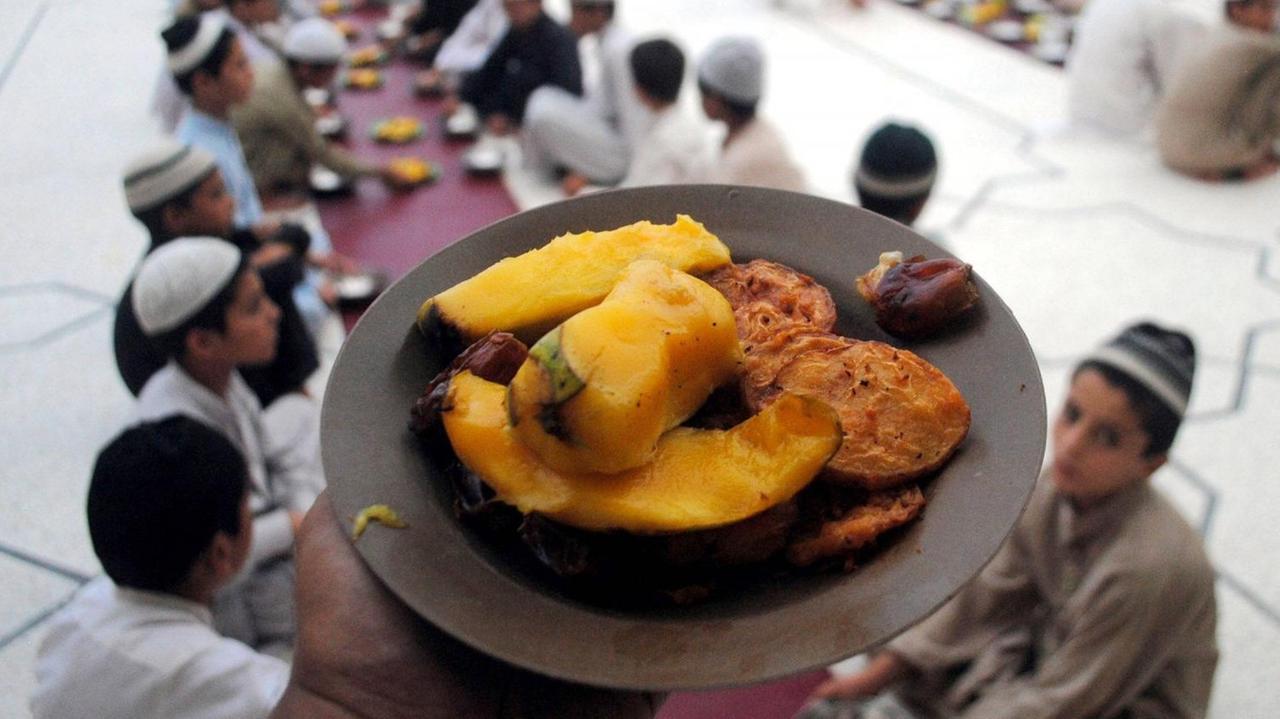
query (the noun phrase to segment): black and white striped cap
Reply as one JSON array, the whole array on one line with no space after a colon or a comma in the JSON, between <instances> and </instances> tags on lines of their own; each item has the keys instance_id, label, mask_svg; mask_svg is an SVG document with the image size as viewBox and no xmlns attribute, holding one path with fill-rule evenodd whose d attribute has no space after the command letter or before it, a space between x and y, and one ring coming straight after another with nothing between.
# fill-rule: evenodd
<instances>
[{"instance_id":1,"label":"black and white striped cap","mask_svg":"<svg viewBox=\"0 0 1280 719\"><path fill-rule=\"evenodd\" d=\"M1107 365L1125 374L1147 389L1179 417L1185 414L1190 397L1195 366L1195 354L1194 343L1186 334L1162 328L1152 323L1140 323L1124 330L1120 335L1097 349L1084 360Z\"/></svg>"}]
</instances>

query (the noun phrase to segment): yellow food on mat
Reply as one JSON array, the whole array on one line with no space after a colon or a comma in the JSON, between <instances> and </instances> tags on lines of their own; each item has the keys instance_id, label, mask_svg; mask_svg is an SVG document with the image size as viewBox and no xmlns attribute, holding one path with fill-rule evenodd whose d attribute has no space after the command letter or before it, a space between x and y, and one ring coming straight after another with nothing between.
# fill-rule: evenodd
<instances>
[{"instance_id":1,"label":"yellow food on mat","mask_svg":"<svg viewBox=\"0 0 1280 719\"><path fill-rule=\"evenodd\" d=\"M677 428L662 436L652 462L615 475L559 472L543 464L535 453L517 438L508 423L505 387L464 371L450 378L442 421L457 457L504 501L524 513L538 512L565 524L591 530L621 529L635 533L676 532L720 526L744 519L790 499L809 483L840 445L842 435L838 418L831 408L820 401L796 395L784 395L756 416L729 430Z\"/></svg>"},{"instance_id":2,"label":"yellow food on mat","mask_svg":"<svg viewBox=\"0 0 1280 719\"><path fill-rule=\"evenodd\" d=\"M347 71L345 79L347 87L366 89L371 89L380 87L383 82L382 74L377 70L365 68L366 69L354 69Z\"/></svg>"},{"instance_id":3,"label":"yellow food on mat","mask_svg":"<svg viewBox=\"0 0 1280 719\"><path fill-rule=\"evenodd\" d=\"M391 142L405 142L413 139L419 135L422 127L419 121L410 117L401 116L388 119L380 123L376 129L376 139Z\"/></svg>"},{"instance_id":4,"label":"yellow food on mat","mask_svg":"<svg viewBox=\"0 0 1280 719\"><path fill-rule=\"evenodd\" d=\"M660 436L693 415L715 388L734 379L742 360L731 306L724 296L703 281L653 260L640 260L630 265L615 287L600 304L576 314L531 347L529 355L510 384L508 398L515 434L549 466L561 471L615 473L650 462Z\"/></svg>"},{"instance_id":5,"label":"yellow food on mat","mask_svg":"<svg viewBox=\"0 0 1280 719\"><path fill-rule=\"evenodd\" d=\"M429 162L415 157L402 157L391 160L390 165L393 171L405 182L417 183L429 179L432 173L432 167Z\"/></svg>"},{"instance_id":6,"label":"yellow food on mat","mask_svg":"<svg viewBox=\"0 0 1280 719\"><path fill-rule=\"evenodd\" d=\"M353 541L360 538L371 521L377 522L392 528L404 528L408 526L404 521L400 519L397 513L385 504L376 504L362 509L355 518L353 526L352 537Z\"/></svg>"},{"instance_id":7,"label":"yellow food on mat","mask_svg":"<svg viewBox=\"0 0 1280 719\"><path fill-rule=\"evenodd\" d=\"M562 235L539 248L500 261L472 277L426 300L418 312L418 325L428 336L461 339L465 345L493 331L509 331L530 344L575 313L599 303L612 289L625 269L636 259L655 259L670 267L696 275L731 262L728 248L701 224L686 215L679 215L673 224L664 225L643 221L613 230Z\"/></svg>"},{"instance_id":8,"label":"yellow food on mat","mask_svg":"<svg viewBox=\"0 0 1280 719\"><path fill-rule=\"evenodd\" d=\"M359 67L373 65L382 63L387 57L384 49L377 45L372 45L349 53L348 58L348 64L353 67Z\"/></svg>"}]
</instances>

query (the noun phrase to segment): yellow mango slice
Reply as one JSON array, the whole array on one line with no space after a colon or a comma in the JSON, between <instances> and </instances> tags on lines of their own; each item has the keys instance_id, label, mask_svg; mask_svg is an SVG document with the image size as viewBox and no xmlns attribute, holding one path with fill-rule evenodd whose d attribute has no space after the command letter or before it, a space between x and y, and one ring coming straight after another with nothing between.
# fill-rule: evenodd
<instances>
[{"instance_id":1,"label":"yellow mango slice","mask_svg":"<svg viewBox=\"0 0 1280 719\"><path fill-rule=\"evenodd\" d=\"M542 247L515 257L503 259L480 273L426 300L418 311L417 324L426 335L463 347L492 331L508 331L530 344L569 317L600 302L613 288L623 271L636 259L653 259L689 273L702 273L731 262L728 248L701 224L685 215L679 215L673 224L666 225L643 221L613 230L561 235Z\"/></svg>"},{"instance_id":2,"label":"yellow mango slice","mask_svg":"<svg viewBox=\"0 0 1280 719\"><path fill-rule=\"evenodd\" d=\"M525 513L541 513L570 526L599 531L617 529L638 533L667 533L709 528L739 521L786 501L810 482L841 444L842 434L837 414L827 405L812 398L785 394L759 414L729 430L678 428L661 437L652 462L615 475L555 471L516 437L507 421L506 388L463 371L451 379L442 419L457 458L496 492L498 498Z\"/></svg>"},{"instance_id":3,"label":"yellow mango slice","mask_svg":"<svg viewBox=\"0 0 1280 719\"><path fill-rule=\"evenodd\" d=\"M548 465L558 470L615 473L650 462L660 436L693 415L715 388L734 379L742 359L731 306L723 295L706 283L654 260L640 260L629 266L616 285L600 304L578 313L536 343L509 386L510 421L518 437Z\"/></svg>"}]
</instances>

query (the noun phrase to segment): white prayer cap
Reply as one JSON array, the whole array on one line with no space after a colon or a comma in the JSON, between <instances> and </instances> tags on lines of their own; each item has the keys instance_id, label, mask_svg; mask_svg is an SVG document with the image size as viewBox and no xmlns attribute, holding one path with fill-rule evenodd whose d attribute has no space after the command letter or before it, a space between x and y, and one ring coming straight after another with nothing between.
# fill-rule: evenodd
<instances>
[{"instance_id":1,"label":"white prayer cap","mask_svg":"<svg viewBox=\"0 0 1280 719\"><path fill-rule=\"evenodd\" d=\"M334 24L322 18L313 17L302 20L291 27L285 37L283 48L285 56L290 59L305 63L316 64L335 64L340 61L346 49L346 40Z\"/></svg>"},{"instance_id":2,"label":"white prayer cap","mask_svg":"<svg viewBox=\"0 0 1280 719\"><path fill-rule=\"evenodd\" d=\"M168 67L175 77L180 77L194 70L206 59L227 27L226 17L222 13L207 12L200 14L198 29L188 42L181 46L170 50L168 54Z\"/></svg>"},{"instance_id":3,"label":"white prayer cap","mask_svg":"<svg viewBox=\"0 0 1280 719\"><path fill-rule=\"evenodd\" d=\"M715 42L702 58L698 74L700 82L715 92L736 103L751 104L758 102L762 94L764 61L763 52L755 40L743 37L728 37Z\"/></svg>"},{"instance_id":4,"label":"white prayer cap","mask_svg":"<svg viewBox=\"0 0 1280 719\"><path fill-rule=\"evenodd\" d=\"M129 208L136 213L154 208L192 188L210 174L217 164L214 156L201 148L185 145L172 138L165 137L158 140L132 161L125 169L124 188Z\"/></svg>"},{"instance_id":5,"label":"white prayer cap","mask_svg":"<svg viewBox=\"0 0 1280 719\"><path fill-rule=\"evenodd\" d=\"M133 285L132 304L141 329L150 337L155 337L178 327L201 311L234 279L241 264L241 251L230 243L212 237L189 237L176 239L156 249L144 260Z\"/></svg>"}]
</instances>

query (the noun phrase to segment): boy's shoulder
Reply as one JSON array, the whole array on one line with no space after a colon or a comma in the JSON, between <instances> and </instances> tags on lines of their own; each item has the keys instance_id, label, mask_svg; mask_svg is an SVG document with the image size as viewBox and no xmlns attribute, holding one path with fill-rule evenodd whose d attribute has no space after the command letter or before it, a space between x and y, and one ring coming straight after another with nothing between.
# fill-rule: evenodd
<instances>
[{"instance_id":1,"label":"boy's shoulder","mask_svg":"<svg viewBox=\"0 0 1280 719\"><path fill-rule=\"evenodd\" d=\"M1154 590L1171 590L1187 592L1212 592L1214 572L1203 544L1203 538L1177 509L1154 487L1146 486L1140 492L1139 501L1134 502L1120 524L1112 549L1120 554L1115 564L1119 571L1135 575Z\"/></svg>"}]
</instances>

